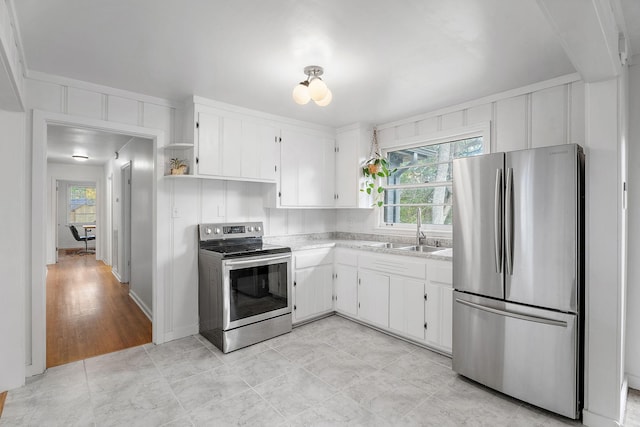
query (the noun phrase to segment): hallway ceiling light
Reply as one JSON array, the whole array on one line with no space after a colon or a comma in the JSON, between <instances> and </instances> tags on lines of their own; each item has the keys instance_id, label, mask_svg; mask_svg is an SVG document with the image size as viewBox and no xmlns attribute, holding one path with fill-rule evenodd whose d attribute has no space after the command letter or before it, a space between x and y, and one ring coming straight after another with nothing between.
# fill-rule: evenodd
<instances>
[{"instance_id":1,"label":"hallway ceiling light","mask_svg":"<svg viewBox=\"0 0 640 427\"><path fill-rule=\"evenodd\" d=\"M85 161L89 159L89 157L85 155L74 154L74 155L70 156L74 159L78 161Z\"/></svg>"},{"instance_id":2,"label":"hallway ceiling light","mask_svg":"<svg viewBox=\"0 0 640 427\"><path fill-rule=\"evenodd\" d=\"M320 77L324 72L322 67L314 65L304 67L304 72L307 76L306 80L301 82L294 88L292 96L296 103L302 105L307 104L312 99L319 106L328 106L332 100L332 94L325 83Z\"/></svg>"}]
</instances>

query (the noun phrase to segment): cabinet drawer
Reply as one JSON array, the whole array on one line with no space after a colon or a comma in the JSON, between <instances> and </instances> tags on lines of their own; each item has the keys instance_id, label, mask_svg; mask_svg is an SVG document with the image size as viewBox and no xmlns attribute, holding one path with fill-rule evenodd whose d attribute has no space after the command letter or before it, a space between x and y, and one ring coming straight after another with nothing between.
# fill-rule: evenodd
<instances>
[{"instance_id":1,"label":"cabinet drawer","mask_svg":"<svg viewBox=\"0 0 640 427\"><path fill-rule=\"evenodd\" d=\"M427 260L427 274L430 282L448 285L452 285L452 264L450 261L432 260Z\"/></svg>"},{"instance_id":2,"label":"cabinet drawer","mask_svg":"<svg viewBox=\"0 0 640 427\"><path fill-rule=\"evenodd\" d=\"M358 254L356 251L345 249L335 249L335 259L336 263L341 264L353 266L358 266Z\"/></svg>"},{"instance_id":3,"label":"cabinet drawer","mask_svg":"<svg viewBox=\"0 0 640 427\"><path fill-rule=\"evenodd\" d=\"M425 261L419 261L407 260L406 257L389 255L391 256L379 256L361 255L359 258L359 267L384 272L390 274L394 274L417 278L421 279L425 279L426 275Z\"/></svg>"},{"instance_id":4,"label":"cabinet drawer","mask_svg":"<svg viewBox=\"0 0 640 427\"><path fill-rule=\"evenodd\" d=\"M294 264L296 269L307 268L327 264L333 264L332 248L327 248L325 249L316 249L297 252L294 252Z\"/></svg>"}]
</instances>

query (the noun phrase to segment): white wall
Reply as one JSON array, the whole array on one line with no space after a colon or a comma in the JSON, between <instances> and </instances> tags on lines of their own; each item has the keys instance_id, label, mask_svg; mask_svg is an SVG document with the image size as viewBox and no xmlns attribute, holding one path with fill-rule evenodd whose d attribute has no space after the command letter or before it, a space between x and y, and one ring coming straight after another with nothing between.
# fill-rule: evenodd
<instances>
[{"instance_id":1,"label":"white wall","mask_svg":"<svg viewBox=\"0 0 640 427\"><path fill-rule=\"evenodd\" d=\"M628 197L629 224L628 233L628 250L629 256L628 273L626 359L626 370L630 386L636 389L640 389L640 263L636 261L640 260L640 123L638 119L640 115L640 65L635 65L629 68L630 100L630 110L629 115L632 119L629 124L629 174Z\"/></svg>"},{"instance_id":2,"label":"white wall","mask_svg":"<svg viewBox=\"0 0 640 427\"><path fill-rule=\"evenodd\" d=\"M624 359L623 349L624 279L621 269L621 244L626 237L621 235L621 175L620 162L621 156L620 103L618 79L587 84L585 96L586 112L586 263L586 284L585 405L583 422L587 425L614 425L621 420L622 395L627 392L623 388L622 375Z\"/></svg>"},{"instance_id":3,"label":"white wall","mask_svg":"<svg viewBox=\"0 0 640 427\"><path fill-rule=\"evenodd\" d=\"M29 217L26 208L27 193L24 167L25 161L25 114L8 112L0 110L0 129L1 135L0 158L5 159L0 170L0 198L3 202L0 211L0 222L3 226L3 232L0 241L0 277L2 278L0 288L0 391L11 389L24 384L25 374L25 335L24 324L26 269L26 256L25 252Z\"/></svg>"},{"instance_id":4,"label":"white wall","mask_svg":"<svg viewBox=\"0 0 640 427\"><path fill-rule=\"evenodd\" d=\"M113 216L113 229L118 235L118 265L123 265L124 243L125 239L121 216L123 200L122 190L121 167L131 161L131 245L130 294L148 316L152 317L152 256L153 250L151 237L153 233L152 227L153 207L152 201L153 181L154 176L153 171L153 141L140 138L133 138L124 147L119 150L119 159L112 162L111 171L113 190L112 208Z\"/></svg>"},{"instance_id":5,"label":"white wall","mask_svg":"<svg viewBox=\"0 0 640 427\"><path fill-rule=\"evenodd\" d=\"M46 234L46 260L47 264L54 264L56 261L56 238L57 220L56 203L53 202L57 194L56 189L56 181L62 180L69 181L95 182L96 186L98 209L96 223L96 259L101 260L104 256L106 246L104 240L106 234L106 230L103 225L106 199L105 200L104 168L100 166L79 165L47 162L47 180L48 186L47 201L48 223ZM79 246L75 245L67 247L84 247L84 243ZM70 235L70 231L66 227L66 233Z\"/></svg>"}]
</instances>

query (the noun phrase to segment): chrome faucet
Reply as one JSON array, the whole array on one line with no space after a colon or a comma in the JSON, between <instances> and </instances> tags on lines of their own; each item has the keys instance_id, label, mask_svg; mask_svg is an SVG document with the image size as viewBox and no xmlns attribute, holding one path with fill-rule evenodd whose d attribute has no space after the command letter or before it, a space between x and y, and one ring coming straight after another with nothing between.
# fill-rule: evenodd
<instances>
[{"instance_id":1,"label":"chrome faucet","mask_svg":"<svg viewBox=\"0 0 640 427\"><path fill-rule=\"evenodd\" d=\"M421 227L422 226L421 221L422 211L420 207L417 208L416 235L416 246L421 246L422 242L426 237L424 233L422 232Z\"/></svg>"}]
</instances>

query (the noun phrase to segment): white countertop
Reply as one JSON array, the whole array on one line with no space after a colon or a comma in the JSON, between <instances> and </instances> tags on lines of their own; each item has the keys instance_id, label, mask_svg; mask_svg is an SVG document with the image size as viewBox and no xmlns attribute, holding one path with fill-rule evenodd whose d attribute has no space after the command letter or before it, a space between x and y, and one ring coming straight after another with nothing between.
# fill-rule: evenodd
<instances>
[{"instance_id":1,"label":"white countertop","mask_svg":"<svg viewBox=\"0 0 640 427\"><path fill-rule=\"evenodd\" d=\"M314 238L303 239L296 237L289 238L277 237L277 244L288 246L294 251L336 247L340 248L357 249L371 252L423 258L450 261L452 260L452 248L443 248L440 250L432 252L419 252L393 248L385 248L374 245L384 242L377 241L338 239L312 239ZM265 241L269 243L276 242L265 236Z\"/></svg>"}]
</instances>

